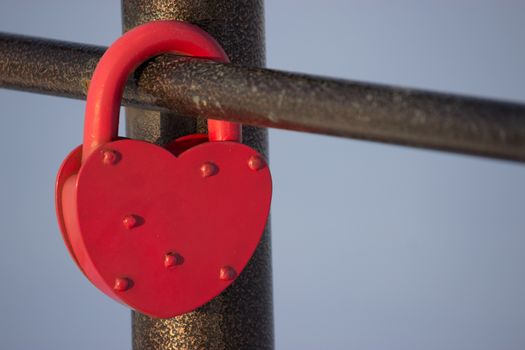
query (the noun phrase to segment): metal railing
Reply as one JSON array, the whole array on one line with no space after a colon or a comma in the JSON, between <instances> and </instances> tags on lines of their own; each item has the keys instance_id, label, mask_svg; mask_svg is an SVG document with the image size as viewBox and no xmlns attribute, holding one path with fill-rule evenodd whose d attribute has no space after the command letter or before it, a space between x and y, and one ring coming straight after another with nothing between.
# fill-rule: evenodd
<instances>
[{"instance_id":1,"label":"metal railing","mask_svg":"<svg viewBox=\"0 0 525 350\"><path fill-rule=\"evenodd\" d=\"M525 106L519 104L357 82L332 79L266 69L219 63L206 60L165 55L150 62L128 84L124 96L123 105L170 112L191 117L212 117L255 126L276 128L363 139L521 161L525 161ZM10 88L84 99L91 74L105 48L80 44L40 39L9 34L0 34L0 86Z\"/></svg>"},{"instance_id":2,"label":"metal railing","mask_svg":"<svg viewBox=\"0 0 525 350\"><path fill-rule=\"evenodd\" d=\"M156 19L174 19L192 22L202 27L219 41L232 60L232 64L222 64L200 59L163 55L140 67L128 82L122 104L133 107L127 110L128 136L162 144L175 137L201 130L205 124L202 119L208 117L233 121L256 127L269 127L369 140L525 162L525 106L519 104L319 77L264 69L263 1L220 0L214 1L174 0L123 0L122 5L124 30ZM268 226L261 242L249 265L235 283L219 296L199 310L170 320L159 320L132 312L133 344L134 349L167 349L190 348L227 349L273 349L273 325L270 244L270 231ZM42 39L4 33L0 35L0 87L81 99L85 98L91 75L105 48L96 46ZM260 128L246 128L244 141L267 156L267 138L265 130Z\"/></svg>"}]
</instances>

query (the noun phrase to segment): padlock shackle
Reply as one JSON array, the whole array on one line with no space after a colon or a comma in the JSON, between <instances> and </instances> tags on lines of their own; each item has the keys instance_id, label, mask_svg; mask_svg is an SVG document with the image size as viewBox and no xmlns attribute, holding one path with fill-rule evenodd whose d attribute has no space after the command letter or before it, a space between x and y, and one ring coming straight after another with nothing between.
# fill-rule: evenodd
<instances>
[{"instance_id":1,"label":"padlock shackle","mask_svg":"<svg viewBox=\"0 0 525 350\"><path fill-rule=\"evenodd\" d=\"M118 135L119 114L124 87L130 74L141 64L148 59L161 54L171 52L182 55L200 57L222 62L229 62L228 57L221 47L209 34L197 27L188 23L170 20L150 22L134 28L122 36L111 45L102 57L93 74L88 90L85 117L84 137L82 149L82 163L86 160L93 151L102 145L116 139ZM241 126L237 123L208 119L208 132L210 141L241 141Z\"/></svg>"}]
</instances>

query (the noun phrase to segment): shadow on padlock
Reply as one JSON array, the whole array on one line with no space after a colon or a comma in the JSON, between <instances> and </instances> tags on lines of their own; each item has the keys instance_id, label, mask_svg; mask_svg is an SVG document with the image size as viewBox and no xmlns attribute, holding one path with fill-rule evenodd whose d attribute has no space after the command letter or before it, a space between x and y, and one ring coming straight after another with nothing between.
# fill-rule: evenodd
<instances>
[{"instance_id":1,"label":"shadow on padlock","mask_svg":"<svg viewBox=\"0 0 525 350\"><path fill-rule=\"evenodd\" d=\"M217 296L237 278L253 255L266 224L271 200L271 174L263 157L253 149L240 143L240 124L214 120L208 120L209 135L189 135L173 141L165 148L147 142L117 137L120 100L127 77L137 66L153 56L169 52L212 59L227 62L228 58L220 46L205 32L190 24L173 21L158 21L139 26L125 34L110 47L97 65L88 93L83 144L70 153L60 168L56 183L56 204L58 220L66 246L80 269L95 286L112 298L142 313L161 318L173 317L193 310Z\"/></svg>"}]
</instances>

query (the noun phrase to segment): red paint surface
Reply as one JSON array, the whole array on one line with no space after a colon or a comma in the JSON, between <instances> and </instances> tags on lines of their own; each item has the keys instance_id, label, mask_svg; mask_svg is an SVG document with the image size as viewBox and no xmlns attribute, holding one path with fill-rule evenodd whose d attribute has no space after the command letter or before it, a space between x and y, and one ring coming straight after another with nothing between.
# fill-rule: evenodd
<instances>
[{"instance_id":1,"label":"red paint surface","mask_svg":"<svg viewBox=\"0 0 525 350\"><path fill-rule=\"evenodd\" d=\"M123 89L129 75L135 68L148 59L163 53L171 52L183 55L201 57L223 62L229 62L228 58L218 43L208 34L199 28L188 23L173 21L156 21L139 26L129 31L113 43L108 49L99 62L95 70L89 87L86 104L83 149L83 159L87 158L93 151L103 144L116 139L118 130L118 117ZM231 140L236 141L240 140L240 125L235 123L213 120L209 120L208 124L210 140L219 141Z\"/></svg>"},{"instance_id":2,"label":"red paint surface","mask_svg":"<svg viewBox=\"0 0 525 350\"><path fill-rule=\"evenodd\" d=\"M190 135L174 141L165 149L147 142L132 140L118 140L117 134L120 97L128 75L135 67L149 57L169 51L227 61L227 57L217 43L203 31L189 24L172 21L160 21L134 28L114 43L102 58L91 81L86 110L86 123L83 145L72 152L65 160L57 176L56 195L57 215L65 242L72 256L84 273L98 288L111 297L143 313L156 317L172 317L195 309L222 292L243 270L256 248L264 229L269 212L271 197L271 174L262 157L254 150L237 142L217 142L240 139L240 125L233 123L209 120L209 135Z\"/></svg>"}]
</instances>

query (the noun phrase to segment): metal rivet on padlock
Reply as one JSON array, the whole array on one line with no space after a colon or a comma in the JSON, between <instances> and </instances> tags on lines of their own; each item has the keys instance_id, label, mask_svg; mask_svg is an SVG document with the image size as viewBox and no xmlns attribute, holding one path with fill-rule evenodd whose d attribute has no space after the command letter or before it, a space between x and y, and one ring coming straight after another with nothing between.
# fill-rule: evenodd
<instances>
[{"instance_id":1,"label":"metal rivet on padlock","mask_svg":"<svg viewBox=\"0 0 525 350\"><path fill-rule=\"evenodd\" d=\"M139 221L138 217L136 215L130 214L123 217L122 222L125 228L129 230L136 227L138 225Z\"/></svg>"},{"instance_id":2,"label":"metal rivet on padlock","mask_svg":"<svg viewBox=\"0 0 525 350\"><path fill-rule=\"evenodd\" d=\"M229 281L235 279L235 278L237 275L237 274L234 268L230 266L222 266L219 273L219 278L224 281Z\"/></svg>"},{"instance_id":3,"label":"metal rivet on padlock","mask_svg":"<svg viewBox=\"0 0 525 350\"><path fill-rule=\"evenodd\" d=\"M170 268L175 267L182 264L184 262L184 258L179 254L174 252L169 252L171 253L166 254L164 260L164 265L166 268Z\"/></svg>"},{"instance_id":4,"label":"metal rivet on padlock","mask_svg":"<svg viewBox=\"0 0 525 350\"><path fill-rule=\"evenodd\" d=\"M113 165L117 163L120 157L118 153L112 150L103 150L103 157L102 159L104 164L109 165Z\"/></svg>"},{"instance_id":5,"label":"metal rivet on padlock","mask_svg":"<svg viewBox=\"0 0 525 350\"><path fill-rule=\"evenodd\" d=\"M126 291L130 288L132 283L128 278L122 277L117 277L114 282L114 284L113 288L115 291L122 292Z\"/></svg>"},{"instance_id":6,"label":"metal rivet on padlock","mask_svg":"<svg viewBox=\"0 0 525 350\"><path fill-rule=\"evenodd\" d=\"M265 162L260 156L256 155L253 156L252 155L248 161L248 165L250 168L251 169L256 171L261 169L265 167L266 163Z\"/></svg>"},{"instance_id":7,"label":"metal rivet on padlock","mask_svg":"<svg viewBox=\"0 0 525 350\"><path fill-rule=\"evenodd\" d=\"M217 165L211 162L206 162L201 165L200 169L202 177L206 178L214 175L218 172L218 168Z\"/></svg>"},{"instance_id":8,"label":"metal rivet on padlock","mask_svg":"<svg viewBox=\"0 0 525 350\"><path fill-rule=\"evenodd\" d=\"M265 226L271 201L271 175L263 157L253 149L240 143L241 129L239 124L209 119L208 124L209 135L189 135L173 141L165 148L147 142L117 137L120 98L128 76L134 68L149 58L167 52L210 58L219 61L228 62L227 56L213 38L193 25L174 21L158 21L139 26L125 34L108 49L96 67L88 92L83 145L74 150L64 161L57 177L56 192L57 215L65 243L79 267L95 286L116 300L153 317L172 317L191 311L207 302L227 288L242 272L256 248Z\"/></svg>"}]
</instances>

